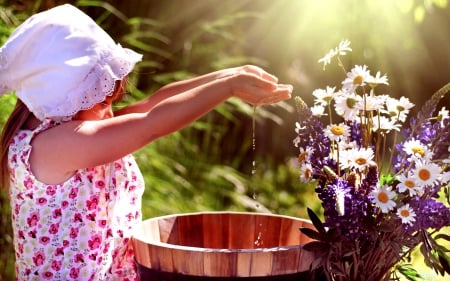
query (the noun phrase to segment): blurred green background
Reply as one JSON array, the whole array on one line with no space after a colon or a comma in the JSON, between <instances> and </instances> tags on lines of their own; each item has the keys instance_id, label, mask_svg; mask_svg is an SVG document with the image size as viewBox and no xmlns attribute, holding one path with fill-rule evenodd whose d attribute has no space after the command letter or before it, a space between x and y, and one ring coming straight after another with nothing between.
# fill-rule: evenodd
<instances>
[{"instance_id":1,"label":"blurred green background","mask_svg":"<svg viewBox=\"0 0 450 281\"><path fill-rule=\"evenodd\" d=\"M130 94L124 102L128 103L148 95L164 84L218 69L249 63L259 65L278 76L282 82L295 85L294 95L302 96L311 105L313 89L338 85L344 77L334 63L324 72L317 60L344 39L350 39L353 52L343 58L349 69L356 64L367 64L372 72L388 73L390 85L388 94L395 97L406 96L417 105L414 112L438 89L450 80L450 8L447 0L243 0L138 0L86 1L30 0L14 1L0 0L0 43L4 42L12 30L31 14L64 3L73 3L93 17L121 44L144 54L144 60L133 72L129 89ZM144 174L147 187L143 203L144 218L177 213L211 210L230 210L268 212L306 218L306 206L320 213L320 205L314 194L313 187L300 184L294 162L297 152L292 143L296 118L293 100L273 106L253 108L245 103L232 99L187 128L150 144L135 154ZM0 280L13 280L13 256L9 206L6 191L0 191L0 198ZM15 102L13 95L0 98L0 125L4 123ZM444 280L423 269L426 280ZM450 108L450 96L441 102ZM256 172L252 174L254 160L256 164ZM252 149L253 133L256 146Z\"/></svg>"}]
</instances>

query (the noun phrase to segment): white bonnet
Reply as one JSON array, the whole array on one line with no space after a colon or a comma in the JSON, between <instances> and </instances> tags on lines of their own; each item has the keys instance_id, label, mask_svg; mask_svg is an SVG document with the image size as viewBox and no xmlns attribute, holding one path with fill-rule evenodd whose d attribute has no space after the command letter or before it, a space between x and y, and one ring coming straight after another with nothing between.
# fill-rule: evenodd
<instances>
[{"instance_id":1,"label":"white bonnet","mask_svg":"<svg viewBox=\"0 0 450 281\"><path fill-rule=\"evenodd\" d=\"M104 100L107 95L111 95L114 89L115 81L120 80L130 73L137 62L141 60L142 56L127 48L123 48L118 44L88 16L73 6L65 4L34 15L29 18L14 31L0 50L0 96L13 90L18 97L38 119L43 120L47 118L58 120L70 119L78 111L91 108L95 104Z\"/></svg>"}]
</instances>

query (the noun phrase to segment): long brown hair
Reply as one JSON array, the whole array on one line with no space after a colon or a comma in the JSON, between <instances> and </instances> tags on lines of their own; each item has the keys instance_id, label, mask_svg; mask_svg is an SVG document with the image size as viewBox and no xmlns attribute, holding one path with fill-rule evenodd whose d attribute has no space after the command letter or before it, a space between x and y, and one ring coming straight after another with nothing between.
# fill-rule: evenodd
<instances>
[{"instance_id":1,"label":"long brown hair","mask_svg":"<svg viewBox=\"0 0 450 281\"><path fill-rule=\"evenodd\" d=\"M9 184L10 175L9 177L8 156L9 146L12 140L17 133L24 125L27 120L34 115L28 110L28 109L23 102L18 99L16 103L15 107L5 125L2 131L0 145L1 160L0 165L0 184L1 188L8 189Z\"/></svg>"},{"instance_id":2,"label":"long brown hair","mask_svg":"<svg viewBox=\"0 0 450 281\"><path fill-rule=\"evenodd\" d=\"M10 178L8 160L9 145L14 137L30 118L35 118L33 114L29 110L23 102L18 99L16 103L15 107L5 125L2 131L0 143L0 150L1 154L0 163L0 188L8 189L10 181L9 183ZM115 82L115 86L113 94L113 103L121 100L125 93L125 88L128 80L127 76L122 79Z\"/></svg>"}]
</instances>

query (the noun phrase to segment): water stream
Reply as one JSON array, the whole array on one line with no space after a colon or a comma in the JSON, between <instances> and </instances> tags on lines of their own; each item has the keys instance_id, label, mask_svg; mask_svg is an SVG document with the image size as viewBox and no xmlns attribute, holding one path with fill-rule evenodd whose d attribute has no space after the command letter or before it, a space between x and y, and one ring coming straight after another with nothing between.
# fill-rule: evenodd
<instances>
[{"instance_id":1,"label":"water stream","mask_svg":"<svg viewBox=\"0 0 450 281\"><path fill-rule=\"evenodd\" d=\"M253 107L252 122L252 153L253 157L251 175L252 175L252 179L254 179L255 176L257 171L256 158L256 106ZM255 241L254 242L255 247L263 247L262 234L261 229L262 231L262 223L257 226L259 227L258 234ZM258 209L261 207L257 201L257 197L256 193L255 182L256 181L252 180L252 184L253 193L252 197L253 199L256 203L255 208Z\"/></svg>"}]
</instances>

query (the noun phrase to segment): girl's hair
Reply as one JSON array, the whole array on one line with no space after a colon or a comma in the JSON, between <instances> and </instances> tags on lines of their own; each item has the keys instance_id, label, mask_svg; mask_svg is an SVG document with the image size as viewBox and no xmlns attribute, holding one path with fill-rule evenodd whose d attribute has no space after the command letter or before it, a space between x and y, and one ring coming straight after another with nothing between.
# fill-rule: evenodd
<instances>
[{"instance_id":1,"label":"girl's hair","mask_svg":"<svg viewBox=\"0 0 450 281\"><path fill-rule=\"evenodd\" d=\"M18 99L16 103L15 107L5 125L1 134L0 145L0 188L8 189L9 185L10 176L9 172L8 157L9 147L12 140L21 128L22 129L29 118L34 117L34 115L26 106L22 101ZM120 80L116 80L113 96L113 102L120 101L125 93L125 87L127 83L127 76Z\"/></svg>"},{"instance_id":2,"label":"girl's hair","mask_svg":"<svg viewBox=\"0 0 450 281\"><path fill-rule=\"evenodd\" d=\"M28 109L23 102L18 99L16 103L15 107L5 125L2 131L0 143L0 162L0 186L5 189L7 189L9 185L9 173L8 156L9 146L12 140L17 133L23 126L28 119L34 115L28 110Z\"/></svg>"}]
</instances>

